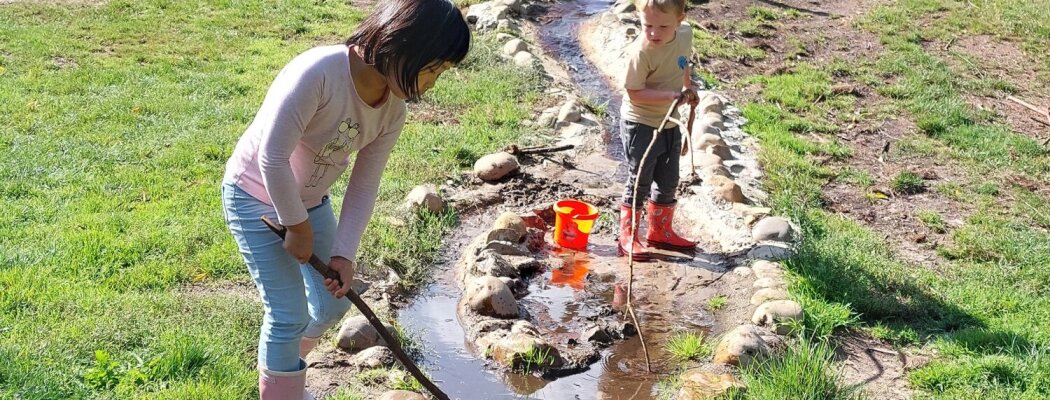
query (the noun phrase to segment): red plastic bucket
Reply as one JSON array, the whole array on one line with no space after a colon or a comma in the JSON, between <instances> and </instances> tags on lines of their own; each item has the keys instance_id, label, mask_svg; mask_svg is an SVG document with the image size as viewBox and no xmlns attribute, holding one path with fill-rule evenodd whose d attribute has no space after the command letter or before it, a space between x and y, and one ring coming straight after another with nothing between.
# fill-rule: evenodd
<instances>
[{"instance_id":1,"label":"red plastic bucket","mask_svg":"<svg viewBox=\"0 0 1050 400\"><path fill-rule=\"evenodd\" d=\"M555 203L553 207L555 214L554 241L561 247L578 250L585 250L587 246L589 235L598 216L598 208L586 202L575 200L563 200Z\"/></svg>"}]
</instances>

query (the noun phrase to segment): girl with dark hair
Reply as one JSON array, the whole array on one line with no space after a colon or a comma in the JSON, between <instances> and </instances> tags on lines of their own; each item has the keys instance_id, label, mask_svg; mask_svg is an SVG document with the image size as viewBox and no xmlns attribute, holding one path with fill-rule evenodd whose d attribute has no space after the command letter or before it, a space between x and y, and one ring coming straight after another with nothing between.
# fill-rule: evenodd
<instances>
[{"instance_id":1,"label":"girl with dark hair","mask_svg":"<svg viewBox=\"0 0 1050 400\"><path fill-rule=\"evenodd\" d=\"M406 120L406 99L415 99L431 88L442 73L466 58L471 36L462 14L449 0L383 0L344 44L311 48L290 61L272 83L255 118L240 139L226 167L222 191L225 218L262 299L264 314L258 348L259 388L262 400L311 398L304 388L306 369L304 359L326 330L337 323L351 306L345 296L352 281L360 239L373 212L382 172ZM338 222L329 200L329 188L350 164L352 154L356 152ZM343 285L322 276L305 263L314 253L340 274ZM260 221L261 216L274 218L289 230L283 242Z\"/></svg>"}]
</instances>

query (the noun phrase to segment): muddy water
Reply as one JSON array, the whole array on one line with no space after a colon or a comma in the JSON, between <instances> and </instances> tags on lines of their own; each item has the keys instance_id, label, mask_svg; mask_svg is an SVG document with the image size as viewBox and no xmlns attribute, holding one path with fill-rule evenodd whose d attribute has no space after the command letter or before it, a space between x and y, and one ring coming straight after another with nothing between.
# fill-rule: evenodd
<instances>
[{"instance_id":1,"label":"muddy water","mask_svg":"<svg viewBox=\"0 0 1050 400\"><path fill-rule=\"evenodd\" d=\"M622 96L609 79L595 66L588 61L581 46L580 33L582 25L612 7L615 1L605 0L567 0L552 5L537 27L538 38L544 51L560 61L568 71L579 94L597 104L607 104L607 115L604 121L603 140L606 144L607 155L614 160L622 159L623 151L616 134L620 104ZM620 171L619 176L625 173Z\"/></svg>"},{"instance_id":2,"label":"muddy water","mask_svg":"<svg viewBox=\"0 0 1050 400\"><path fill-rule=\"evenodd\" d=\"M662 297L658 292L635 301L653 361L654 374L647 374L640 342L637 336L617 343L603 351L599 360L584 371L555 379L546 379L529 375L499 372L482 360L475 357L455 313L460 291L454 280L453 264L469 242L486 228L496 215L474 215L465 217L461 225L449 239L442 253L451 257L435 267L436 282L399 313L399 321L423 342L425 360L423 366L442 389L454 399L648 399L654 397L657 381L670 371L663 364L667 356L659 345L680 328L707 330L710 326L698 326L685 322L703 320L689 313L674 312L676 318L669 318L668 308L674 310L675 299ZM578 338L587 315L602 307L618 308L623 292L617 290L616 272L623 273L623 263L606 251L595 251L595 257L583 255L574 259L572 271L547 271L531 280L529 295L520 301L552 342L558 345ZM622 148L615 136L620 97L600 71L584 58L579 39L580 26L612 6L609 0L569 0L552 6L537 29L543 50L559 59L567 67L579 93L598 104L608 103L603 135L609 159L622 159ZM605 247L592 242L592 248L612 249L610 237L605 239L610 242ZM650 311L647 302L655 305Z\"/></svg>"}]
</instances>

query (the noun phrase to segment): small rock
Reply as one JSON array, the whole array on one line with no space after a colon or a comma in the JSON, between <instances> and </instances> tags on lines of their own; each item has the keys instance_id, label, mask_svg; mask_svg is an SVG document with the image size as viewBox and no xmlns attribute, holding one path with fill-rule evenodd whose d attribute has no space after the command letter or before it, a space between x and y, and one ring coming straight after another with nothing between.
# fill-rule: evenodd
<instances>
[{"instance_id":1,"label":"small rock","mask_svg":"<svg viewBox=\"0 0 1050 400\"><path fill-rule=\"evenodd\" d=\"M703 115L703 117L699 119L697 123L701 125L710 126L717 128L720 130L724 130L725 128L723 117L721 114L715 113L708 113Z\"/></svg>"},{"instance_id":2,"label":"small rock","mask_svg":"<svg viewBox=\"0 0 1050 400\"><path fill-rule=\"evenodd\" d=\"M710 154L715 155L719 157L723 160L731 160L734 158L731 152L729 147L724 145L714 145L707 148L706 151Z\"/></svg>"},{"instance_id":3,"label":"small rock","mask_svg":"<svg viewBox=\"0 0 1050 400\"><path fill-rule=\"evenodd\" d=\"M638 35L638 31L636 27L627 27L624 32L627 37L632 39Z\"/></svg>"},{"instance_id":4,"label":"small rock","mask_svg":"<svg viewBox=\"0 0 1050 400\"><path fill-rule=\"evenodd\" d=\"M702 168L705 168L716 165L721 166L722 164L722 159L716 155L704 153L694 154L696 165Z\"/></svg>"},{"instance_id":5,"label":"small rock","mask_svg":"<svg viewBox=\"0 0 1050 400\"><path fill-rule=\"evenodd\" d=\"M409 391L403 390L391 390L386 392L385 392L380 396L379 400L427 400L427 398L421 394Z\"/></svg>"},{"instance_id":6,"label":"small rock","mask_svg":"<svg viewBox=\"0 0 1050 400\"><path fill-rule=\"evenodd\" d=\"M769 240L786 242L791 240L792 234L792 229L787 219L779 217L768 217L761 220L753 227L752 231L753 239L757 242L765 241Z\"/></svg>"},{"instance_id":7,"label":"small rock","mask_svg":"<svg viewBox=\"0 0 1050 400\"><path fill-rule=\"evenodd\" d=\"M772 300L784 300L789 298L788 294L784 289L770 288L765 288L758 291L752 296L750 301L752 305L759 305Z\"/></svg>"},{"instance_id":8,"label":"small rock","mask_svg":"<svg viewBox=\"0 0 1050 400\"><path fill-rule=\"evenodd\" d=\"M592 342L602 344L608 344L613 342L616 338L606 327L600 326L593 326L585 330L580 336L580 340L586 342Z\"/></svg>"},{"instance_id":9,"label":"small rock","mask_svg":"<svg viewBox=\"0 0 1050 400\"><path fill-rule=\"evenodd\" d=\"M735 275L742 277L747 277L753 274L752 268L746 267L735 267L731 272Z\"/></svg>"},{"instance_id":10,"label":"small rock","mask_svg":"<svg viewBox=\"0 0 1050 400\"><path fill-rule=\"evenodd\" d=\"M543 111L537 120L537 126L547 128L553 127L557 119L559 108L553 107Z\"/></svg>"},{"instance_id":11,"label":"small rock","mask_svg":"<svg viewBox=\"0 0 1050 400\"><path fill-rule=\"evenodd\" d=\"M631 12L636 11L636 7L633 0L621 0L614 5L613 12L617 14L627 13Z\"/></svg>"},{"instance_id":12,"label":"small rock","mask_svg":"<svg viewBox=\"0 0 1050 400\"><path fill-rule=\"evenodd\" d=\"M352 353L376 346L386 346L386 342L380 337L378 332L368 321L363 315L358 315L347 319L344 321L338 334L338 347L344 350Z\"/></svg>"},{"instance_id":13,"label":"small rock","mask_svg":"<svg viewBox=\"0 0 1050 400\"><path fill-rule=\"evenodd\" d=\"M732 389L736 389L741 390L746 389L746 385L732 374L726 373L719 374L698 369L687 371L681 375L680 382L682 386L676 398L678 400L703 400L719 398Z\"/></svg>"},{"instance_id":14,"label":"small rock","mask_svg":"<svg viewBox=\"0 0 1050 400\"><path fill-rule=\"evenodd\" d=\"M500 332L496 331L481 338L477 341L478 348L491 359L502 365L513 368L520 367L525 361L527 354L544 355L545 366L550 366L556 364L558 359L558 351L543 340L529 334L520 332L514 333Z\"/></svg>"},{"instance_id":15,"label":"small rock","mask_svg":"<svg viewBox=\"0 0 1050 400\"><path fill-rule=\"evenodd\" d=\"M757 278L784 278L784 271L779 264L772 262L763 260L759 260L752 265L752 269L755 271Z\"/></svg>"},{"instance_id":16,"label":"small rock","mask_svg":"<svg viewBox=\"0 0 1050 400\"><path fill-rule=\"evenodd\" d=\"M786 289L786 284L783 279L779 278L760 278L755 281L752 286L757 289L772 288Z\"/></svg>"},{"instance_id":17,"label":"small rock","mask_svg":"<svg viewBox=\"0 0 1050 400\"><path fill-rule=\"evenodd\" d=\"M581 114L578 103L574 100L570 100L561 106L557 119L558 126L566 126L572 123L577 122L581 119Z\"/></svg>"},{"instance_id":18,"label":"small rock","mask_svg":"<svg viewBox=\"0 0 1050 400\"><path fill-rule=\"evenodd\" d=\"M698 109L705 114L710 113L716 113L721 114L723 111L723 102L719 97L711 92L704 92L708 95L701 95L701 99L698 105Z\"/></svg>"},{"instance_id":19,"label":"small rock","mask_svg":"<svg viewBox=\"0 0 1050 400\"><path fill-rule=\"evenodd\" d=\"M501 241L515 243L521 241L521 233L514 229L495 228L490 230L486 238L486 242Z\"/></svg>"},{"instance_id":20,"label":"small rock","mask_svg":"<svg viewBox=\"0 0 1050 400\"><path fill-rule=\"evenodd\" d=\"M513 56L522 51L527 51L527 46L523 40L517 38L513 38L506 42L502 48L503 53L507 56Z\"/></svg>"},{"instance_id":21,"label":"small rock","mask_svg":"<svg viewBox=\"0 0 1050 400\"><path fill-rule=\"evenodd\" d=\"M351 357L348 361L350 365L362 370L367 369L383 368L392 366L396 361L393 353L389 348L382 346L374 346L363 350Z\"/></svg>"},{"instance_id":22,"label":"small rock","mask_svg":"<svg viewBox=\"0 0 1050 400\"><path fill-rule=\"evenodd\" d=\"M481 179L487 181L493 181L498 180L518 169L520 165L516 157L506 152L499 152L484 156L477 160L474 165L474 173Z\"/></svg>"},{"instance_id":23,"label":"small rock","mask_svg":"<svg viewBox=\"0 0 1050 400\"><path fill-rule=\"evenodd\" d=\"M789 244L784 242L766 242L755 246L747 252L747 257L751 259L762 260L772 260L770 261L782 260L791 257L793 250Z\"/></svg>"},{"instance_id":24,"label":"small rock","mask_svg":"<svg viewBox=\"0 0 1050 400\"><path fill-rule=\"evenodd\" d=\"M516 234L516 237L509 237L502 240L508 240L514 243L518 243L523 239L527 232L525 222L517 213L509 212L504 212L499 215L493 225L493 229L506 229Z\"/></svg>"},{"instance_id":25,"label":"small rock","mask_svg":"<svg viewBox=\"0 0 1050 400\"><path fill-rule=\"evenodd\" d=\"M751 321L758 325L776 325L776 330L778 334L786 334L790 333L791 328L781 323L790 320L801 320L803 316L803 311L801 305L794 301L788 300L776 300L764 303L757 308L752 317Z\"/></svg>"},{"instance_id":26,"label":"small rock","mask_svg":"<svg viewBox=\"0 0 1050 400\"><path fill-rule=\"evenodd\" d=\"M712 176L706 181L714 187L713 191L715 198L731 203L743 203L745 200L740 187L729 178L715 175L717 176Z\"/></svg>"},{"instance_id":27,"label":"small rock","mask_svg":"<svg viewBox=\"0 0 1050 400\"><path fill-rule=\"evenodd\" d=\"M530 322L525 320L518 320L520 321L515 321L511 328L511 333L518 333L530 335L536 337L540 336L538 329Z\"/></svg>"},{"instance_id":28,"label":"small rock","mask_svg":"<svg viewBox=\"0 0 1050 400\"><path fill-rule=\"evenodd\" d=\"M505 277L514 278L518 277L517 271L512 264L502 257L498 251L486 249L479 254L473 267L474 276L480 276Z\"/></svg>"},{"instance_id":29,"label":"small rock","mask_svg":"<svg viewBox=\"0 0 1050 400\"><path fill-rule=\"evenodd\" d=\"M724 335L716 347L713 362L737 366L743 368L752 362L765 356L768 352L768 346L761 337L757 328L750 325L741 325Z\"/></svg>"},{"instance_id":30,"label":"small rock","mask_svg":"<svg viewBox=\"0 0 1050 400\"><path fill-rule=\"evenodd\" d=\"M485 249L493 251L497 254L511 256L523 256L531 254L528 248L521 244L516 244L506 241L491 241L485 247Z\"/></svg>"},{"instance_id":31,"label":"small rock","mask_svg":"<svg viewBox=\"0 0 1050 400\"><path fill-rule=\"evenodd\" d=\"M415 210L421 210L425 209L433 213L439 213L444 211L445 204L441 197L438 195L435 186L431 184L425 184L414 187L405 198L405 206L410 209Z\"/></svg>"},{"instance_id":32,"label":"small rock","mask_svg":"<svg viewBox=\"0 0 1050 400\"><path fill-rule=\"evenodd\" d=\"M517 317L519 312L517 302L508 286L494 276L483 276L473 279L468 285L464 295L467 306L479 314L499 318L510 318Z\"/></svg>"},{"instance_id":33,"label":"small rock","mask_svg":"<svg viewBox=\"0 0 1050 400\"><path fill-rule=\"evenodd\" d=\"M730 171L723 165L710 165L705 167L701 170L701 174L704 178L709 179L714 176L719 176L727 178L731 178Z\"/></svg>"},{"instance_id":34,"label":"small rock","mask_svg":"<svg viewBox=\"0 0 1050 400\"><path fill-rule=\"evenodd\" d=\"M700 134L695 141L694 148L704 150L711 146L718 145L723 146L727 146L726 142L718 135L710 134Z\"/></svg>"},{"instance_id":35,"label":"small rock","mask_svg":"<svg viewBox=\"0 0 1050 400\"><path fill-rule=\"evenodd\" d=\"M514 64L520 67L532 67L536 61L535 56L531 53L527 51L520 51L513 56Z\"/></svg>"}]
</instances>

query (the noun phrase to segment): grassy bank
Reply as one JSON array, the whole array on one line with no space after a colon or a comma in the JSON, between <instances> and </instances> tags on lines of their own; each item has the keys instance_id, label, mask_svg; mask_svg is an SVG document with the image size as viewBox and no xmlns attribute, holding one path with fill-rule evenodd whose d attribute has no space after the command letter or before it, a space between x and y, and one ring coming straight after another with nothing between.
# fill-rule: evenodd
<instances>
[{"instance_id":1,"label":"grassy bank","mask_svg":"<svg viewBox=\"0 0 1050 400\"><path fill-rule=\"evenodd\" d=\"M255 398L254 348L261 312L247 274L222 219L218 193L224 162L260 103L268 85L285 62L312 45L340 43L365 14L342 1L235 2L219 1L113 1L100 5L0 4L0 153L0 274L0 394L0 398L43 399L68 398ZM524 132L518 124L538 95L538 78L500 65L493 44L477 43L468 62L445 76L425 103L411 105L409 122L384 177L377 214L363 244L362 259L396 268L410 286L427 280L426 264L454 219L443 215L396 227L386 222L401 198L415 183L438 182ZM334 204L341 204L341 186L333 188Z\"/></svg>"},{"instance_id":2,"label":"grassy bank","mask_svg":"<svg viewBox=\"0 0 1050 400\"><path fill-rule=\"evenodd\" d=\"M1002 40L1015 40L1044 66L1034 68L1036 76L1047 77L1045 45L1050 39L1050 2L981 1L968 4L935 0L915 0L882 5L870 10L855 26L877 35L884 49L872 59L831 63L795 62L788 72L742 79L736 85L758 85L760 94L741 107L749 123L744 129L762 141L761 161L768 175L766 183L774 210L798 222L803 232L798 254L786 263L795 278L791 290L807 309L806 323L810 336L825 337L846 327L865 330L896 345L925 349L935 360L910 374L910 382L923 398L950 399L970 398L1033 399L1050 397L1050 325L1045 324L1050 308L1050 235L1046 207L1050 200L1032 188L1050 186L1050 156L1035 138L1013 130L994 114L971 106L966 96L1011 94L1017 89L1006 80L958 68L931 50L929 41L984 33ZM958 226L948 226L936 212L920 211L913 216L931 228L948 234L951 241L936 248L941 266L921 265L905 262L882 235L849 216L827 211L823 188L832 181L849 181L863 197L876 183L906 190L888 200L870 196L871 201L909 202L906 192L931 191L970 210ZM929 185L905 173L877 183L871 172L852 163L853 149L838 136L844 124L839 116L855 112L855 98L831 91L836 76L871 85L885 100L861 112L862 117L885 120L902 117L915 122L917 130L898 141L889 157L906 168L948 164L959 177ZM768 377L746 375L753 385L764 387ZM748 398L771 398L760 393L749 391ZM766 369L787 368L773 364Z\"/></svg>"}]
</instances>

